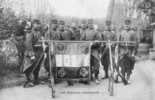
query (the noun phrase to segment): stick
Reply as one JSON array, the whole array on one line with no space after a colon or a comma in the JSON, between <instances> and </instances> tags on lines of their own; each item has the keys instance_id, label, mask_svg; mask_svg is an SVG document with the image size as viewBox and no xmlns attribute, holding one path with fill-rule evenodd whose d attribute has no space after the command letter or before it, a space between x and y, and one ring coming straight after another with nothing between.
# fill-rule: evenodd
<instances>
[{"instance_id":1,"label":"stick","mask_svg":"<svg viewBox=\"0 0 155 100\"><path fill-rule=\"evenodd\" d=\"M46 41L44 42L54 41L52 42L57 42L70 43L79 43L86 42L99 43L108 43L108 41L100 41L96 40L94 41L72 41L60 40L62 41L58 40L40 40L41 42ZM109 41L113 44L120 43L127 43L132 44L136 44L138 42L130 41Z\"/></svg>"},{"instance_id":2,"label":"stick","mask_svg":"<svg viewBox=\"0 0 155 100\"><path fill-rule=\"evenodd\" d=\"M52 98L55 98L55 94L54 83L54 79L53 75L52 71L53 73L52 69L51 56L51 51L50 53L51 47L51 42L49 40L49 65L50 69L49 67L50 71L50 78L51 86Z\"/></svg>"},{"instance_id":3,"label":"stick","mask_svg":"<svg viewBox=\"0 0 155 100\"><path fill-rule=\"evenodd\" d=\"M113 70L114 72L113 67L112 55L111 48L111 43L112 42L108 41L109 52L110 60L110 71L109 84L109 88L110 96L113 96L114 95L114 91L113 82L114 82L113 77Z\"/></svg>"}]
</instances>

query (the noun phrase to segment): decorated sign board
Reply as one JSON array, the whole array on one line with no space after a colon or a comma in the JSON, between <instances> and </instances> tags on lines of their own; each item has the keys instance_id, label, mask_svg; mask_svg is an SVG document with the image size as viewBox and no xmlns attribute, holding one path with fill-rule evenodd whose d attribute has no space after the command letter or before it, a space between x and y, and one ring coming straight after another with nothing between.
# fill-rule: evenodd
<instances>
[{"instance_id":1,"label":"decorated sign board","mask_svg":"<svg viewBox=\"0 0 155 100\"><path fill-rule=\"evenodd\" d=\"M61 79L77 79L81 78L84 79L82 78L89 79L90 77L90 43L86 42L61 42L59 41L54 43L55 51L56 67L56 78Z\"/></svg>"}]
</instances>

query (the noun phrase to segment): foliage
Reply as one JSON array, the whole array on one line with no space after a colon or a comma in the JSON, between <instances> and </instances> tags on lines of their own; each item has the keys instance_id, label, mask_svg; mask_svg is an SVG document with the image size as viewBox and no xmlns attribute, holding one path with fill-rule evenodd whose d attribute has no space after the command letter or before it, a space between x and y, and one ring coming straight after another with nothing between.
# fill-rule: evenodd
<instances>
[{"instance_id":1,"label":"foliage","mask_svg":"<svg viewBox=\"0 0 155 100\"><path fill-rule=\"evenodd\" d=\"M0 39L5 39L10 37L12 33L15 33L16 31L16 27L17 29L16 25L17 27L17 18L14 14L14 13L11 8L0 8Z\"/></svg>"}]
</instances>

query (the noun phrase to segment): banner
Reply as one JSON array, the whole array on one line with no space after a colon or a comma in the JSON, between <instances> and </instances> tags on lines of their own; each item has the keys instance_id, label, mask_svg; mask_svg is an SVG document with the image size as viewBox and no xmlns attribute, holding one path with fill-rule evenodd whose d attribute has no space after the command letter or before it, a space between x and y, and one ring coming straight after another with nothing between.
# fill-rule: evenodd
<instances>
[{"instance_id":1,"label":"banner","mask_svg":"<svg viewBox=\"0 0 155 100\"><path fill-rule=\"evenodd\" d=\"M66 42L68 43L60 42L56 42L55 45L56 63L56 67L83 67L81 66L86 67L90 66L90 43L80 42Z\"/></svg>"}]
</instances>

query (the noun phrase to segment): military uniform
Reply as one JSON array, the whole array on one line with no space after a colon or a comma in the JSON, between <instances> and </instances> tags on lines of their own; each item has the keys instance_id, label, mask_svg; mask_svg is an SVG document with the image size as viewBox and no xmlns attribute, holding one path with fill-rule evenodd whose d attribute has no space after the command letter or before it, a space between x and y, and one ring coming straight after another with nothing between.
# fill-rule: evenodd
<instances>
[{"instance_id":1,"label":"military uniform","mask_svg":"<svg viewBox=\"0 0 155 100\"><path fill-rule=\"evenodd\" d=\"M114 26L112 25L111 21L107 20L105 24L105 26L103 32L101 33L102 35L102 40L107 41L116 41L117 39L116 31ZM104 67L103 68L105 72L105 78L108 78L108 74L109 76L108 72L110 61L109 48L105 43L104 46L101 47L101 54L102 52L101 59L101 63ZM113 45L111 46L112 54L112 58L114 58L115 52L114 53L115 49L115 45Z\"/></svg>"},{"instance_id":2,"label":"military uniform","mask_svg":"<svg viewBox=\"0 0 155 100\"><path fill-rule=\"evenodd\" d=\"M127 43L120 44L121 50L119 51L123 51L121 53L121 55L125 53L130 53L128 54L132 55L132 53L136 46L137 40L137 36L135 31L132 27L131 24L126 22L127 23L123 26L119 36L119 40L122 41L128 41L135 42L135 44Z\"/></svg>"},{"instance_id":3,"label":"military uniform","mask_svg":"<svg viewBox=\"0 0 155 100\"><path fill-rule=\"evenodd\" d=\"M43 48L40 46L35 46L36 45L39 43L39 45L42 45L39 42L40 37L41 39L41 35L40 32L35 30L36 29L31 30L33 31L29 30L30 31L26 33L25 38L25 54L24 59L25 57L24 61L23 66L24 64L24 68L23 72L25 73L27 80L28 81L24 84L24 88L25 87L33 86L34 84L38 84L38 76L42 61L43 61L44 57ZM33 77L33 78L31 77L32 75ZM32 85L29 85L30 84Z\"/></svg>"},{"instance_id":4,"label":"military uniform","mask_svg":"<svg viewBox=\"0 0 155 100\"><path fill-rule=\"evenodd\" d=\"M54 25L51 27L50 28L49 36L51 40L60 40L61 39L61 35L59 31L57 26L55 25Z\"/></svg>"},{"instance_id":5,"label":"military uniform","mask_svg":"<svg viewBox=\"0 0 155 100\"><path fill-rule=\"evenodd\" d=\"M30 30L29 28L29 31L26 32L25 37L24 45L25 49L24 55L23 66L23 72L25 73L27 80L26 84L24 86L29 82L33 81L32 80L31 76L32 70L33 69L32 65L34 61L35 57L32 45L33 35Z\"/></svg>"},{"instance_id":6,"label":"military uniform","mask_svg":"<svg viewBox=\"0 0 155 100\"><path fill-rule=\"evenodd\" d=\"M97 32L92 29L88 29L82 34L81 39L82 40L90 41L97 40L99 40L97 38L99 37L97 33Z\"/></svg>"},{"instance_id":7,"label":"military uniform","mask_svg":"<svg viewBox=\"0 0 155 100\"><path fill-rule=\"evenodd\" d=\"M73 27L72 30L72 40L76 40L79 41L81 37L81 33L80 29L79 29L75 27Z\"/></svg>"},{"instance_id":8,"label":"military uniform","mask_svg":"<svg viewBox=\"0 0 155 100\"><path fill-rule=\"evenodd\" d=\"M15 43L18 50L19 62L20 71L22 72L23 68L22 63L23 63L24 55L24 51L25 51L24 47L24 43L25 31L24 32L25 29L26 21L24 21L19 25L17 26L17 30L15 36Z\"/></svg>"},{"instance_id":9,"label":"military uniform","mask_svg":"<svg viewBox=\"0 0 155 100\"><path fill-rule=\"evenodd\" d=\"M72 32L70 30L66 29L67 30L63 30L65 31L61 33L62 39L63 40L72 40Z\"/></svg>"},{"instance_id":10,"label":"military uniform","mask_svg":"<svg viewBox=\"0 0 155 100\"><path fill-rule=\"evenodd\" d=\"M110 26L106 26L105 25L104 30L102 34L102 39L106 41L110 40L111 41L116 41L117 39L116 32L114 26L108 25Z\"/></svg>"},{"instance_id":11,"label":"military uniform","mask_svg":"<svg viewBox=\"0 0 155 100\"><path fill-rule=\"evenodd\" d=\"M91 70L92 72L90 73L94 74L94 77L91 78L95 78L97 82L98 78L100 64L99 61L100 57L99 56L99 52L100 44L96 43L94 43L91 48ZM100 40L100 34L94 30L92 26L88 27L88 29L86 29L81 38L81 40L92 41L96 40Z\"/></svg>"}]
</instances>

